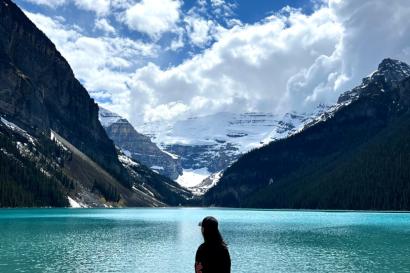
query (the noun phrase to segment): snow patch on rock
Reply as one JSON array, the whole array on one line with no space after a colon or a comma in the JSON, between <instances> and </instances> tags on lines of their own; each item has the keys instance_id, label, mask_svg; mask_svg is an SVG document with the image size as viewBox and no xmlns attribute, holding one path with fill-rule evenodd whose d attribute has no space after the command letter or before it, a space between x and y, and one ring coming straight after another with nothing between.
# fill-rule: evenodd
<instances>
[{"instance_id":1,"label":"snow patch on rock","mask_svg":"<svg viewBox=\"0 0 410 273\"><path fill-rule=\"evenodd\" d=\"M73 208L85 208L89 207L87 205L80 202L78 202L69 196L67 196L69 203L70 207Z\"/></svg>"},{"instance_id":2,"label":"snow patch on rock","mask_svg":"<svg viewBox=\"0 0 410 273\"><path fill-rule=\"evenodd\" d=\"M1 117L0 116L0 121L8 128L14 132L20 135L28 140L31 144L35 145L35 138L34 138L24 130L15 124L6 120L5 118Z\"/></svg>"},{"instance_id":3,"label":"snow patch on rock","mask_svg":"<svg viewBox=\"0 0 410 273\"><path fill-rule=\"evenodd\" d=\"M185 169L183 170L183 174L179 176L176 180L177 183L184 187L189 189L198 185L211 174L209 172L206 168L202 168L200 169Z\"/></svg>"},{"instance_id":4,"label":"snow patch on rock","mask_svg":"<svg viewBox=\"0 0 410 273\"><path fill-rule=\"evenodd\" d=\"M125 155L120 155L122 154L118 155L118 158L120 162L124 165L129 166L138 166L140 165L136 162L132 160L132 159Z\"/></svg>"}]
</instances>

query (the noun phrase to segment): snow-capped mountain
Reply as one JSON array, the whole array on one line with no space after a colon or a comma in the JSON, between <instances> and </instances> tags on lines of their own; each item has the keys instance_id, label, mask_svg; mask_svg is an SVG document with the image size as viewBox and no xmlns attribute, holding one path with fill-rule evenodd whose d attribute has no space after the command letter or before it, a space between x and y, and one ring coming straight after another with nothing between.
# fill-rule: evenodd
<instances>
[{"instance_id":1,"label":"snow-capped mountain","mask_svg":"<svg viewBox=\"0 0 410 273\"><path fill-rule=\"evenodd\" d=\"M218 174L239 158L241 154L269 143L274 140L284 138L300 130L306 123L327 110L326 106L319 106L314 113L306 114L289 113L281 116L270 113L260 113L256 112L246 113L236 113L222 112L211 115L199 117L194 117L173 122L163 121L146 123L135 126L138 131L150 137L162 149L179 156L184 170L182 175L178 177L177 182L186 187L192 188L194 192L204 192L210 186L216 184ZM201 187L200 191L196 186Z\"/></svg>"},{"instance_id":2,"label":"snow-capped mountain","mask_svg":"<svg viewBox=\"0 0 410 273\"><path fill-rule=\"evenodd\" d=\"M356 87L349 91L342 94L338 99L338 103L344 103L352 101L358 98L362 95L372 95L366 93L368 85L371 83L381 83L379 82L387 83L389 87L394 87L401 81L406 78L410 76L410 67L405 63L395 59L386 58L379 64L378 69L367 77L363 78L362 83Z\"/></svg>"},{"instance_id":3,"label":"snow-capped mountain","mask_svg":"<svg viewBox=\"0 0 410 273\"><path fill-rule=\"evenodd\" d=\"M154 171L158 173L166 176L174 180L178 178L182 173L182 169L180 161L177 156L161 150L161 149L146 136L137 132L131 124L125 119L119 115L108 110L100 107L99 112L99 119L107 134L122 151L126 155L131 158L140 162Z\"/></svg>"},{"instance_id":4,"label":"snow-capped mountain","mask_svg":"<svg viewBox=\"0 0 410 273\"><path fill-rule=\"evenodd\" d=\"M123 117L102 107L99 107L99 120L102 126L105 128L109 126L119 120L123 118Z\"/></svg>"}]
</instances>

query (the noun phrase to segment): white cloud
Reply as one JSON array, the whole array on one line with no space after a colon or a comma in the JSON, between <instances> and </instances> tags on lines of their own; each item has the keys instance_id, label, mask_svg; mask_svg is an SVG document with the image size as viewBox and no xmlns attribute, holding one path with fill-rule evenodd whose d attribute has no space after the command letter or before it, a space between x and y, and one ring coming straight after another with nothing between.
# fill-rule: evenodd
<instances>
[{"instance_id":1,"label":"white cloud","mask_svg":"<svg viewBox=\"0 0 410 273\"><path fill-rule=\"evenodd\" d=\"M363 77L374 71L383 58L390 57L409 62L410 56L406 53L406 49L410 43L410 24L408 20L410 13L410 7L407 0L396 0L387 2L382 0L363 1L345 0L329 0L329 7L333 14L335 21L344 28L334 50L331 55L322 56L310 65L289 79L286 101L292 109L307 109L318 102L334 102L340 93L351 88L359 83ZM379 15L383 13L383 20Z\"/></svg>"},{"instance_id":2,"label":"white cloud","mask_svg":"<svg viewBox=\"0 0 410 273\"><path fill-rule=\"evenodd\" d=\"M95 97L108 101L105 106L125 116L131 117L131 121L136 124L142 120L173 119L189 115L201 115L224 111L240 112L253 111L283 112L290 111L309 111L318 104L335 102L340 93L358 84L362 78L374 70L383 58L391 57L410 62L410 7L407 0L393 0L388 3L384 0L343 0L315 1L316 9L312 14L304 14L300 11L288 8L253 25L234 20L229 30L207 20L206 15L193 12L182 18L181 2L168 0L144 0L138 3L127 0L114 0L115 4L123 10L124 22L131 28L157 39L165 32L172 31L178 36L167 49L181 49L187 40L199 46L210 44L209 39L215 42L201 53L173 67L161 68L151 62L141 67L145 57L158 55L158 46L131 40L123 37L86 37L76 27L66 27L61 20L34 14L28 14L51 39L71 64L75 73ZM181 22L188 25L187 37L181 34ZM222 1L214 1L214 6Z\"/></svg>"},{"instance_id":3,"label":"white cloud","mask_svg":"<svg viewBox=\"0 0 410 273\"><path fill-rule=\"evenodd\" d=\"M262 23L254 25L237 26L223 33L211 48L178 66L163 70L152 64L137 70L130 85L132 89L132 108L136 109L144 104L145 109L151 113L146 119L166 118L173 115L163 116L153 116L151 109L156 109L161 106L165 107L171 103L176 101L188 107L178 114L203 114L220 111L230 111L241 112L253 110L268 111L275 111L278 106L278 102L285 93L288 79L313 62L323 54L331 55L342 31L339 25L331 20L331 14L329 9L324 9L311 16L307 16L296 12L289 17L274 16Z\"/></svg>"},{"instance_id":4,"label":"white cloud","mask_svg":"<svg viewBox=\"0 0 410 273\"><path fill-rule=\"evenodd\" d=\"M79 8L82 9L95 12L98 16L103 16L108 14L110 10L110 0L74 0L75 5Z\"/></svg>"},{"instance_id":5,"label":"white cloud","mask_svg":"<svg viewBox=\"0 0 410 273\"><path fill-rule=\"evenodd\" d=\"M221 6L225 4L226 4L224 0L211 0L212 5L215 6Z\"/></svg>"},{"instance_id":6,"label":"white cloud","mask_svg":"<svg viewBox=\"0 0 410 273\"><path fill-rule=\"evenodd\" d=\"M211 5L214 13L219 16L224 17L229 17L233 15L234 13L234 9L236 8L236 4L231 3L224 0L211 0Z\"/></svg>"},{"instance_id":7,"label":"white cloud","mask_svg":"<svg viewBox=\"0 0 410 273\"><path fill-rule=\"evenodd\" d=\"M187 33L192 43L197 46L202 47L206 45L212 38L211 34L210 36L210 31L214 24L211 20L207 20L198 16L186 16L184 20L187 24Z\"/></svg>"},{"instance_id":8,"label":"white cloud","mask_svg":"<svg viewBox=\"0 0 410 273\"><path fill-rule=\"evenodd\" d=\"M42 5L47 6L53 8L66 4L66 0L25 0L25 1L38 5Z\"/></svg>"},{"instance_id":9,"label":"white cloud","mask_svg":"<svg viewBox=\"0 0 410 273\"><path fill-rule=\"evenodd\" d=\"M359 83L361 79L375 69L380 61L387 56L410 62L410 25L410 7L405 0L395 0L387 3L383 0L362 1L350 0L331 0L318 6L317 10L308 16L300 11L288 8L254 25L241 24L220 33L216 42L202 53L179 65L166 69L161 69L153 63L137 70L129 84L131 97L130 109L134 111L141 108L146 120L174 118L189 115L200 115L223 111L243 112L254 111L284 112L289 111L309 111L320 103L334 103L340 93ZM139 123L141 115L133 115L133 123Z\"/></svg>"},{"instance_id":10,"label":"white cloud","mask_svg":"<svg viewBox=\"0 0 410 273\"><path fill-rule=\"evenodd\" d=\"M165 50L170 50L175 51L184 47L184 35L183 30L181 31L179 31L177 38L176 38L172 40L170 46Z\"/></svg>"},{"instance_id":11,"label":"white cloud","mask_svg":"<svg viewBox=\"0 0 410 273\"><path fill-rule=\"evenodd\" d=\"M74 26L66 26L62 21L57 18L52 18L36 13L32 13L25 11L25 13L36 25L40 29L54 42L57 48L68 61L78 79L82 81L87 89L95 98L106 99L110 95L112 109L119 105L119 113L127 116L128 112L127 103L129 96L129 88L127 83L130 77L130 69L139 65L138 61L148 57L152 57L156 56L158 49L156 45L141 42L122 37L89 37L83 34L80 29Z\"/></svg>"},{"instance_id":12,"label":"white cloud","mask_svg":"<svg viewBox=\"0 0 410 273\"><path fill-rule=\"evenodd\" d=\"M176 24L180 17L180 12L181 2L178 0L143 0L128 8L125 12L123 20L129 28L149 35L154 38L159 38L162 33L171 31L176 29Z\"/></svg>"},{"instance_id":13,"label":"white cloud","mask_svg":"<svg viewBox=\"0 0 410 273\"><path fill-rule=\"evenodd\" d=\"M103 18L97 18L95 21L95 29L98 29L103 31L107 33L116 33L115 28L111 25L107 19Z\"/></svg>"},{"instance_id":14,"label":"white cloud","mask_svg":"<svg viewBox=\"0 0 410 273\"><path fill-rule=\"evenodd\" d=\"M111 0L23 0L34 4L47 6L53 8L69 4L71 2L73 2L77 8L84 10L95 12L99 16L104 16L110 13ZM119 6L125 6L124 0L112 0L114 5Z\"/></svg>"}]
</instances>

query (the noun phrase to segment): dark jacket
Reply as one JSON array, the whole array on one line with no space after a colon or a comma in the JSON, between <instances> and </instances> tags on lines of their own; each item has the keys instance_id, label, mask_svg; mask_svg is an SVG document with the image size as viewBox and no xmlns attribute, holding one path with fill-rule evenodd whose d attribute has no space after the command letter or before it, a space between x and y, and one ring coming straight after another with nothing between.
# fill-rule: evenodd
<instances>
[{"instance_id":1,"label":"dark jacket","mask_svg":"<svg viewBox=\"0 0 410 273\"><path fill-rule=\"evenodd\" d=\"M196 269L195 273L230 273L231 263L229 252L226 246L218 245L214 245L203 243L199 247L196 253L195 264Z\"/></svg>"}]
</instances>

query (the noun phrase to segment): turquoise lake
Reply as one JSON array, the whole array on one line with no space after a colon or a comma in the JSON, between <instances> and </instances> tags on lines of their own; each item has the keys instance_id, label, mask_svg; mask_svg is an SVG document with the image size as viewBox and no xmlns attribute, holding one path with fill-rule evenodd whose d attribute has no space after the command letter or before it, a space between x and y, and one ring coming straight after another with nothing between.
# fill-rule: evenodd
<instances>
[{"instance_id":1,"label":"turquoise lake","mask_svg":"<svg viewBox=\"0 0 410 273\"><path fill-rule=\"evenodd\" d=\"M213 215L219 219L221 231L229 245L232 261L232 273L282 272L410 272L410 214L406 213L321 212L227 209L166 208L161 209L142 208L140 209L0 209L0 273L19 272L96 272L173 272L177 273L194 272L193 268L195 252L202 239L198 223L204 216Z\"/></svg>"}]
</instances>

